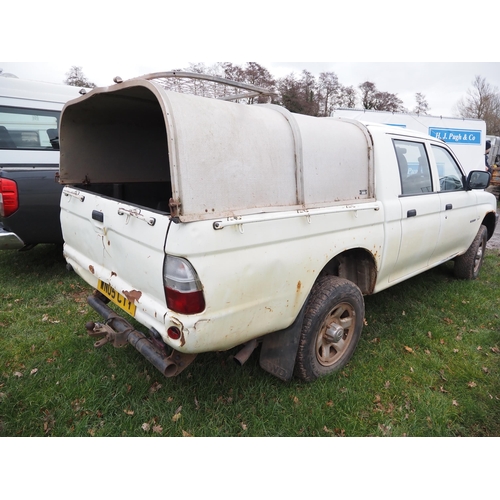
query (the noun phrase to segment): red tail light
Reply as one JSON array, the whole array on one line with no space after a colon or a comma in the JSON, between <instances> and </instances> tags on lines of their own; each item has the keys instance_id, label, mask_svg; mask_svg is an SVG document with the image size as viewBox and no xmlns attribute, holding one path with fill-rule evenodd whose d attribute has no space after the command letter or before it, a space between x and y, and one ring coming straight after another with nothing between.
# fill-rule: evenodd
<instances>
[{"instance_id":1,"label":"red tail light","mask_svg":"<svg viewBox=\"0 0 500 500\"><path fill-rule=\"evenodd\" d=\"M176 312L184 314L196 314L202 312L205 308L205 301L202 286L197 274L192 265L185 259L178 257L167 255L165 260L164 269L164 283L166 300L168 308Z\"/></svg>"},{"instance_id":2,"label":"red tail light","mask_svg":"<svg viewBox=\"0 0 500 500\"><path fill-rule=\"evenodd\" d=\"M16 212L19 207L18 196L17 184L13 181L8 179L4 179L0 178L0 216L7 217L11 215Z\"/></svg>"},{"instance_id":3,"label":"red tail light","mask_svg":"<svg viewBox=\"0 0 500 500\"><path fill-rule=\"evenodd\" d=\"M166 291L167 307L172 310L184 314L196 314L202 312L205 308L205 301L202 291L186 292L180 292L166 287Z\"/></svg>"}]
</instances>

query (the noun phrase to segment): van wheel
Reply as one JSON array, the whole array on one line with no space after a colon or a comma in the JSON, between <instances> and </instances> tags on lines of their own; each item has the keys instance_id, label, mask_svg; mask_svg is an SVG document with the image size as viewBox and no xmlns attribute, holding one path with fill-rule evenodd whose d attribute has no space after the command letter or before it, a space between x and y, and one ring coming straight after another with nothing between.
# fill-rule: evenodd
<instances>
[{"instance_id":1,"label":"van wheel","mask_svg":"<svg viewBox=\"0 0 500 500\"><path fill-rule=\"evenodd\" d=\"M487 228L482 224L474 240L466 253L455 258L454 269L454 273L457 278L472 280L477 278L484 259L487 241Z\"/></svg>"},{"instance_id":2,"label":"van wheel","mask_svg":"<svg viewBox=\"0 0 500 500\"><path fill-rule=\"evenodd\" d=\"M295 366L295 375L299 378L306 381L313 381L319 377L327 375L344 367L353 355L361 334L364 318L364 301L360 289L350 281L334 276L326 276L319 279L312 289L306 308Z\"/></svg>"}]
</instances>

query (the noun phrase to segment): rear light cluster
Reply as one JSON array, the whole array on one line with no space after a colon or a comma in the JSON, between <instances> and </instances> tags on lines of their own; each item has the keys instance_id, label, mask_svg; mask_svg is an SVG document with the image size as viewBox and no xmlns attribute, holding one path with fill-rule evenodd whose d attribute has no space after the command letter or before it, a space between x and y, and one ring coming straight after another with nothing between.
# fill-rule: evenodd
<instances>
[{"instance_id":1,"label":"rear light cluster","mask_svg":"<svg viewBox=\"0 0 500 500\"><path fill-rule=\"evenodd\" d=\"M205 308L205 302L202 285L194 268L186 259L167 255L165 260L163 276L167 307L173 311L184 314L196 314L202 312Z\"/></svg>"},{"instance_id":2,"label":"rear light cluster","mask_svg":"<svg viewBox=\"0 0 500 500\"><path fill-rule=\"evenodd\" d=\"M15 181L7 179L0 178L0 217L7 217L11 215L16 212L19 206L17 185Z\"/></svg>"}]
</instances>

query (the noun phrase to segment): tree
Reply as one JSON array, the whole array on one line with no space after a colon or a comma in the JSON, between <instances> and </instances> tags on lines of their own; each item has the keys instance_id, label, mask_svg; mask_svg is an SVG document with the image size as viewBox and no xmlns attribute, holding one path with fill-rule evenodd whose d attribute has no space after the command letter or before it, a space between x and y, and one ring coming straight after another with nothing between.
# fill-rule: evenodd
<instances>
[{"instance_id":1,"label":"tree","mask_svg":"<svg viewBox=\"0 0 500 500\"><path fill-rule=\"evenodd\" d=\"M319 93L317 89L317 85L315 77L308 70L302 70L302 76L300 82L302 98L303 102L303 109L302 113L308 115L314 116L318 116L319 110L319 105L318 101Z\"/></svg>"},{"instance_id":2,"label":"tree","mask_svg":"<svg viewBox=\"0 0 500 500\"><path fill-rule=\"evenodd\" d=\"M465 97L461 98L457 104L457 108L459 115L463 118L472 118L484 120L486 123L487 133L491 135L500 135L500 94L497 87L492 87L486 80L480 76L476 76L472 83L472 88L468 89Z\"/></svg>"},{"instance_id":3,"label":"tree","mask_svg":"<svg viewBox=\"0 0 500 500\"><path fill-rule=\"evenodd\" d=\"M383 111L400 112L406 110L403 106L403 101L397 97L397 94L386 92L382 92L377 89L374 83L367 81L359 85L359 88L361 92L361 101L364 109L369 109Z\"/></svg>"},{"instance_id":4,"label":"tree","mask_svg":"<svg viewBox=\"0 0 500 500\"><path fill-rule=\"evenodd\" d=\"M426 115L427 115L430 110L429 104L426 100L425 95L421 93L416 93L415 96L416 102L416 106L413 111L415 113Z\"/></svg>"},{"instance_id":5,"label":"tree","mask_svg":"<svg viewBox=\"0 0 500 500\"><path fill-rule=\"evenodd\" d=\"M230 62L220 62L215 66L219 68L218 75L224 78L235 81L244 81L243 68Z\"/></svg>"},{"instance_id":6,"label":"tree","mask_svg":"<svg viewBox=\"0 0 500 500\"><path fill-rule=\"evenodd\" d=\"M85 76L83 72L82 67L76 66L72 66L66 74L66 80L63 82L68 85L73 86L91 88L95 88L96 86L94 83L89 81Z\"/></svg>"},{"instance_id":7,"label":"tree","mask_svg":"<svg viewBox=\"0 0 500 500\"><path fill-rule=\"evenodd\" d=\"M299 81L294 73L278 80L277 89L279 93L281 105L292 112L314 116L318 115L319 109L317 85L315 78L310 72L303 70Z\"/></svg>"},{"instance_id":8,"label":"tree","mask_svg":"<svg viewBox=\"0 0 500 500\"><path fill-rule=\"evenodd\" d=\"M375 109L376 104L376 100L375 96L377 91L374 83L366 81L358 86L361 92L361 104L364 109Z\"/></svg>"},{"instance_id":9,"label":"tree","mask_svg":"<svg viewBox=\"0 0 500 500\"><path fill-rule=\"evenodd\" d=\"M319 74L318 87L318 94L319 116L330 116L335 108L354 108L356 104L356 91L352 86L348 87L341 85L336 74L332 72L323 72Z\"/></svg>"},{"instance_id":10,"label":"tree","mask_svg":"<svg viewBox=\"0 0 500 500\"><path fill-rule=\"evenodd\" d=\"M276 82L275 80L267 69L255 62L247 62L241 72L242 81L253 85L265 88L271 90L275 90ZM249 103L253 103L257 98L257 102L264 103L268 101L268 97L258 96L260 97L249 99Z\"/></svg>"},{"instance_id":11,"label":"tree","mask_svg":"<svg viewBox=\"0 0 500 500\"><path fill-rule=\"evenodd\" d=\"M270 72L265 68L257 63L253 62L247 62L242 66L229 62L217 62L211 66L207 66L202 63L190 64L190 66L183 71L206 74L238 82L246 83L274 91L276 83ZM225 96L233 95L233 89L228 89L224 84L193 80L190 84L191 90L188 90L186 85L181 84L180 79L173 79L174 83L164 82L163 84L166 88L182 92L194 93L198 95L210 96L214 97L216 93ZM245 102L252 105L255 102L264 103L269 101L269 96L260 96L238 99L238 102Z\"/></svg>"},{"instance_id":12,"label":"tree","mask_svg":"<svg viewBox=\"0 0 500 500\"><path fill-rule=\"evenodd\" d=\"M303 99L300 90L300 84L297 80L294 73L292 73L278 80L277 86L280 97L280 104L293 113L303 113Z\"/></svg>"},{"instance_id":13,"label":"tree","mask_svg":"<svg viewBox=\"0 0 500 500\"><path fill-rule=\"evenodd\" d=\"M322 72L319 76L318 86L319 110L319 116L330 116L338 100L340 86L337 75L333 72Z\"/></svg>"},{"instance_id":14,"label":"tree","mask_svg":"<svg viewBox=\"0 0 500 500\"><path fill-rule=\"evenodd\" d=\"M339 94L336 103L338 107L351 108L356 108L357 94L356 89L352 86L347 87L340 85L339 90Z\"/></svg>"},{"instance_id":15,"label":"tree","mask_svg":"<svg viewBox=\"0 0 500 500\"><path fill-rule=\"evenodd\" d=\"M405 111L402 100L397 97L397 94L386 92L377 92L376 97L376 105L374 109L387 111L394 112L401 112Z\"/></svg>"}]
</instances>

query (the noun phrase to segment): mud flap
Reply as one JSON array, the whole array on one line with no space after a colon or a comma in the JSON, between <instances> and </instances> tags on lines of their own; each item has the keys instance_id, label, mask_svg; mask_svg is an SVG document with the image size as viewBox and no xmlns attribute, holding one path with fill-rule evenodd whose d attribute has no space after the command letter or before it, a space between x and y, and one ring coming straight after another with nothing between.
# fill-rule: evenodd
<instances>
[{"instance_id":1,"label":"mud flap","mask_svg":"<svg viewBox=\"0 0 500 500\"><path fill-rule=\"evenodd\" d=\"M268 334L263 339L259 360L261 368L282 380L286 382L290 381L293 375L296 357L298 349L307 300L306 301L294 323L285 329Z\"/></svg>"}]
</instances>

